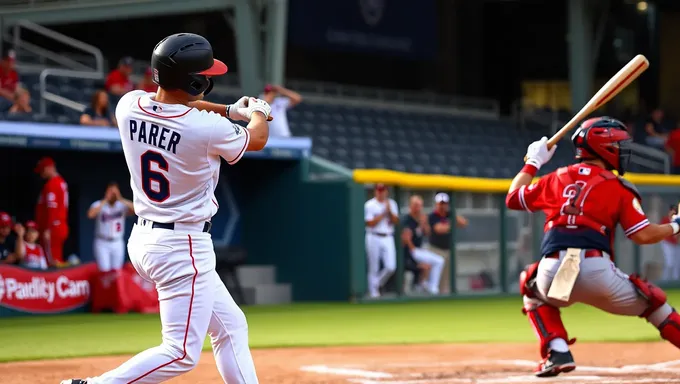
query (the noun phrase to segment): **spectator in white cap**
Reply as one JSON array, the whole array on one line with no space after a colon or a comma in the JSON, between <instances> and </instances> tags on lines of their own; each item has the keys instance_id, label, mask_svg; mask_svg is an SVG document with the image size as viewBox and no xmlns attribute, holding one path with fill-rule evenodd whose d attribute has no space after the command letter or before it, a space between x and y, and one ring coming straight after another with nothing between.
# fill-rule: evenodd
<instances>
[{"instance_id":1,"label":"spectator in white cap","mask_svg":"<svg viewBox=\"0 0 680 384\"><path fill-rule=\"evenodd\" d=\"M435 207L428 217L429 224L432 229L429 238L427 249L444 258L445 262L440 283L440 293L445 294L450 293L450 289L451 285L450 280L450 267L451 224L450 219L449 194L441 192L434 195ZM457 214L456 219L456 225L459 227L464 227L468 224L467 219Z\"/></svg>"}]
</instances>

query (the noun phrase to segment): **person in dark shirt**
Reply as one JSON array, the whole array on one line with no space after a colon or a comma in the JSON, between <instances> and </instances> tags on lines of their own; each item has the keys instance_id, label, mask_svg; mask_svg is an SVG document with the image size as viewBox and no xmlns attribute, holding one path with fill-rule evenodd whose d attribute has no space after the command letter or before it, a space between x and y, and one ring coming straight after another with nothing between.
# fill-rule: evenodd
<instances>
[{"instance_id":1,"label":"person in dark shirt","mask_svg":"<svg viewBox=\"0 0 680 384\"><path fill-rule=\"evenodd\" d=\"M404 256L412 259L418 266L422 270L429 271L427 281L422 282L423 288L428 292L435 295L439 293L439 285L444 264L444 259L440 256L430 251L423 248L423 241L425 236L429 236L431 230L427 220L427 216L423 213L423 201L421 197L417 195L412 195L409 201L409 213L403 221L403 228L401 237L404 248Z\"/></svg>"},{"instance_id":2,"label":"person in dark shirt","mask_svg":"<svg viewBox=\"0 0 680 384\"><path fill-rule=\"evenodd\" d=\"M444 258L445 262L439 287L441 293L445 294L450 292L450 260L451 228L449 204L449 195L446 193L437 193L435 196L435 207L428 217L428 222L431 229L431 233L429 237L429 242L425 248ZM467 226L467 220L462 216L456 215L456 226L463 227Z\"/></svg>"},{"instance_id":3,"label":"person in dark shirt","mask_svg":"<svg viewBox=\"0 0 680 384\"><path fill-rule=\"evenodd\" d=\"M0 212L0 264L19 264L23 258L25 250L23 239L25 229L19 224L17 224L14 229L18 236L14 236L12 233L12 220L10 215L4 212Z\"/></svg>"},{"instance_id":4,"label":"person in dark shirt","mask_svg":"<svg viewBox=\"0 0 680 384\"><path fill-rule=\"evenodd\" d=\"M97 90L93 95L90 107L86 108L80 118L80 125L94 126L111 127L117 126L115 118L109 107L109 99L107 93L103 90Z\"/></svg>"},{"instance_id":5,"label":"person in dark shirt","mask_svg":"<svg viewBox=\"0 0 680 384\"><path fill-rule=\"evenodd\" d=\"M645 126L645 131L647 135L645 141L647 145L663 149L668 133L664 112L661 108L655 108L652 112Z\"/></svg>"}]
</instances>

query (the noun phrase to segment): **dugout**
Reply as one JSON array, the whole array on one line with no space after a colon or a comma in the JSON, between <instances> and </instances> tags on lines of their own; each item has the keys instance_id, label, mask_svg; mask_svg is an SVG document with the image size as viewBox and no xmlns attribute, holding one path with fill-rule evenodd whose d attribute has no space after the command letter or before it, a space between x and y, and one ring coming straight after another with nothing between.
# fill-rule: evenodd
<instances>
[{"instance_id":1,"label":"dugout","mask_svg":"<svg viewBox=\"0 0 680 384\"><path fill-rule=\"evenodd\" d=\"M355 227L350 225L349 220L360 219L364 191L351 181L351 174L340 175L311 160L307 148L302 156L293 156L290 150L267 146L268 150L244 158L233 167L223 163L222 173L216 194L221 209L214 218L212 234L216 245L242 246L248 253L247 264L276 266L276 281L291 283L294 301L325 300L347 300L350 296L350 256L352 246L363 250L363 232L351 234ZM33 218L35 206L43 181L32 171L41 156L51 156L55 161L58 169L69 185L70 200L69 221L71 231L64 254L76 253L83 261L92 261L93 222L85 216L91 203L102 198L107 182L117 181L125 198L131 198L129 176L122 152L114 147L92 145L85 150L82 140L77 148L49 148L49 144L37 147L30 144L22 148L6 145L10 141L0 134L0 160L5 166L0 169L0 210L5 210L21 222ZM135 218L127 220L126 230L128 235ZM314 174L332 175L332 177L313 177Z\"/></svg>"}]
</instances>

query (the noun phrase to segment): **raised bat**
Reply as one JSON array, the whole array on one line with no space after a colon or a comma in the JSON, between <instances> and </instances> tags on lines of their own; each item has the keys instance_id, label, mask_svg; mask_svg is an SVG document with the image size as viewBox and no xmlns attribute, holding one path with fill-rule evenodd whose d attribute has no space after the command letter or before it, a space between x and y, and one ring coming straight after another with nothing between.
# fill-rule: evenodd
<instances>
[{"instance_id":1,"label":"raised bat","mask_svg":"<svg viewBox=\"0 0 680 384\"><path fill-rule=\"evenodd\" d=\"M598 109L618 94L649 67L649 62L644 55L639 54L635 57L620 70L604 85L598 91L578 113L548 140L547 147L549 149L556 145L565 135L575 127L591 113Z\"/></svg>"}]
</instances>

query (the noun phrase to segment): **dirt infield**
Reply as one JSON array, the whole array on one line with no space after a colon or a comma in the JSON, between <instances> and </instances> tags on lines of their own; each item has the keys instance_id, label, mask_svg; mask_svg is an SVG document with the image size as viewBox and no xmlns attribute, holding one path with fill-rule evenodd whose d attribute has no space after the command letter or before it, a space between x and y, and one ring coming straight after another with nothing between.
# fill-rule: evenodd
<instances>
[{"instance_id":1,"label":"dirt infield","mask_svg":"<svg viewBox=\"0 0 680 384\"><path fill-rule=\"evenodd\" d=\"M502 344L428 345L271 349L254 350L260 383L303 384L321 383L394 384L457 383L494 384L540 382L545 384L562 382L579 383L680 383L680 352L668 343L578 343L572 347L579 367L575 372L560 376L560 380L535 378L530 374L537 361L537 346L532 344ZM127 357L97 357L89 358L0 364L0 383L5 384L58 384L62 378L85 377L112 368L125 361ZM197 369L171 383L213 384L221 382L210 353L205 353Z\"/></svg>"}]
</instances>

